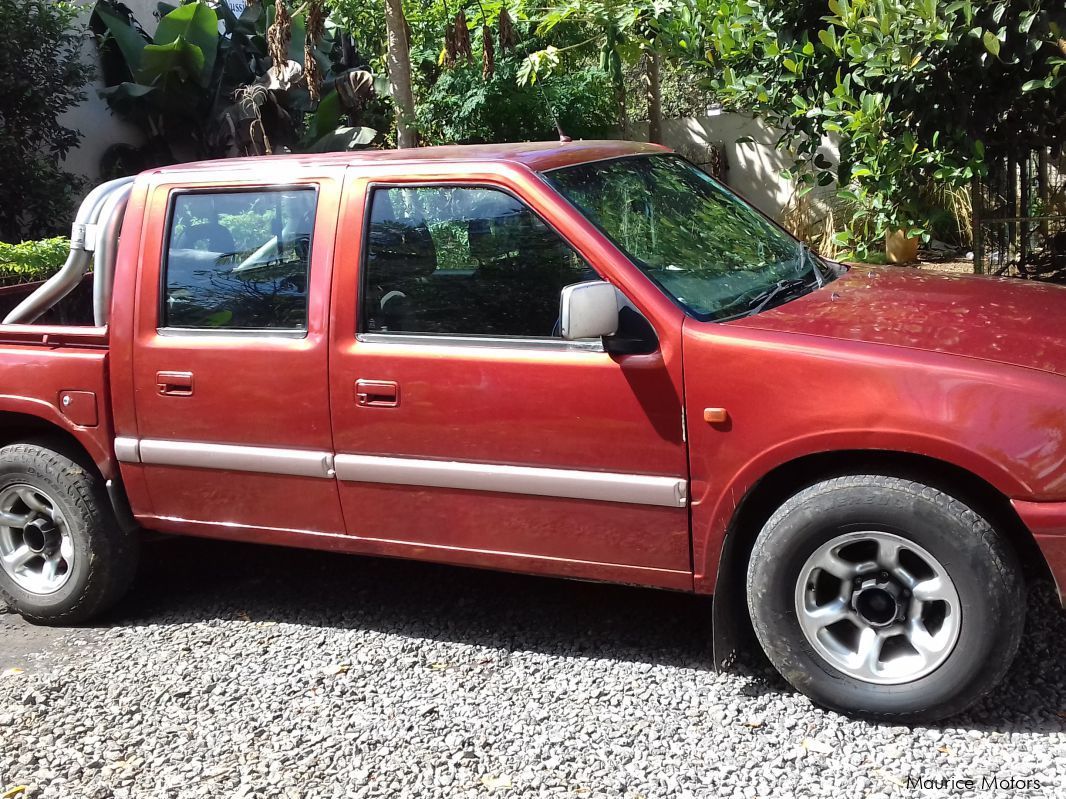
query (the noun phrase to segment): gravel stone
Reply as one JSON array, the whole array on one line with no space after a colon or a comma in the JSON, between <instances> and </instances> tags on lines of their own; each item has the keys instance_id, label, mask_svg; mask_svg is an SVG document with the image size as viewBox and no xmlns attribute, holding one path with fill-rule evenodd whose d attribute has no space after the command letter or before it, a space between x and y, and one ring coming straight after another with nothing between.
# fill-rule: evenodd
<instances>
[{"instance_id":1,"label":"gravel stone","mask_svg":"<svg viewBox=\"0 0 1066 799\"><path fill-rule=\"evenodd\" d=\"M0 676L0 793L24 784L40 799L105 799L421 797L693 797L781 797L1052 796L1066 793L1066 618L1045 584L1033 587L1023 650L1003 686L965 715L930 727L872 724L819 710L759 662L722 675L710 669L709 601L680 594L489 573L438 566L178 539L146 546L145 568L132 595L98 627L64 631L24 657L24 670ZM7 635L33 636L34 630L13 617L0 626L0 651ZM975 780L974 789L939 787L944 780Z\"/></svg>"}]
</instances>

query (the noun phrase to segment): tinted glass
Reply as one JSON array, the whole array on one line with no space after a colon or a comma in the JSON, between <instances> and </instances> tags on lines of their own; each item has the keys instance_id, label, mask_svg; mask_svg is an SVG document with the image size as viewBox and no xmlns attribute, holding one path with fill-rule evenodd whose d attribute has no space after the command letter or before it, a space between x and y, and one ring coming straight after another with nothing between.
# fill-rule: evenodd
<instances>
[{"instance_id":1,"label":"tinted glass","mask_svg":"<svg viewBox=\"0 0 1066 799\"><path fill-rule=\"evenodd\" d=\"M366 259L363 331L376 332L519 337L559 337L559 294L565 285L597 278L593 270L526 206L505 192L483 188L433 187L406 189L377 189L373 193Z\"/></svg>"},{"instance_id":2,"label":"tinted glass","mask_svg":"<svg viewBox=\"0 0 1066 799\"><path fill-rule=\"evenodd\" d=\"M551 180L589 219L599 225L640 269L696 316L703 319L724 319L759 311L773 300L783 301L815 288L832 279L835 274L798 242L704 172L677 156L643 156L616 159L557 169L548 174Z\"/></svg>"},{"instance_id":3,"label":"tinted glass","mask_svg":"<svg viewBox=\"0 0 1066 799\"><path fill-rule=\"evenodd\" d=\"M307 330L307 290L316 195L314 190L292 190L185 194L175 197L165 269L164 326L211 329L268 329Z\"/></svg>"}]
</instances>

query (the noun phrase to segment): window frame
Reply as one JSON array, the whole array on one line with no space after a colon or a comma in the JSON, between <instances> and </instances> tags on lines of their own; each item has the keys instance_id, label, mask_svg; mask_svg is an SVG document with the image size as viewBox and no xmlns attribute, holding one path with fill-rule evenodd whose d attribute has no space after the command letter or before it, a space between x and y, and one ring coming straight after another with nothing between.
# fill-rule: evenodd
<instances>
[{"instance_id":1,"label":"window frame","mask_svg":"<svg viewBox=\"0 0 1066 799\"><path fill-rule=\"evenodd\" d=\"M364 304L368 287L369 238L375 191L395 189L478 189L496 191L511 197L558 237L562 243L591 268L600 280L604 280L601 271L582 254L556 227L546 220L527 202L509 187L484 181L471 182L458 180L438 181L381 181L371 180L366 183L358 265L359 269L355 325L355 340L363 343L396 344L507 349L533 349L559 351L606 352L601 339L592 339L570 341L553 337L494 336L483 334L438 334L419 332L375 332L364 329L367 322Z\"/></svg>"},{"instance_id":2,"label":"window frame","mask_svg":"<svg viewBox=\"0 0 1066 799\"><path fill-rule=\"evenodd\" d=\"M161 336L190 337L238 337L304 339L308 338L310 326L310 310L311 272L313 265L315 231L317 227L321 189L319 182L262 185L210 186L172 189L168 194L165 232L157 291L157 316L156 333ZM210 328L188 327L162 324L166 319L167 281L176 207L179 198L190 195L209 195L255 193L280 193L287 191L308 191L314 193L314 201L308 253L307 286L303 328Z\"/></svg>"}]
</instances>

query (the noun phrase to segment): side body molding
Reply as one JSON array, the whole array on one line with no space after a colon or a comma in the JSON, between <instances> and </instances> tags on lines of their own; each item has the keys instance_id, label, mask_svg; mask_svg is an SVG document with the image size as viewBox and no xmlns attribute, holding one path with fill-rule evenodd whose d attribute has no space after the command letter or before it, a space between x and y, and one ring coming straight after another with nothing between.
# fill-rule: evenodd
<instances>
[{"instance_id":1,"label":"side body molding","mask_svg":"<svg viewBox=\"0 0 1066 799\"><path fill-rule=\"evenodd\" d=\"M687 483L684 478L663 476L460 462L347 454L335 455L320 451L119 437L115 441L115 452L119 462L149 464L338 479L344 481L445 488L582 499L586 500L686 508L688 500Z\"/></svg>"},{"instance_id":2,"label":"side body molding","mask_svg":"<svg viewBox=\"0 0 1066 799\"><path fill-rule=\"evenodd\" d=\"M359 455L337 455L336 460L337 477L345 481L366 482L501 492L673 507L685 507L687 503L686 482L681 478L548 468L515 466Z\"/></svg>"}]
</instances>

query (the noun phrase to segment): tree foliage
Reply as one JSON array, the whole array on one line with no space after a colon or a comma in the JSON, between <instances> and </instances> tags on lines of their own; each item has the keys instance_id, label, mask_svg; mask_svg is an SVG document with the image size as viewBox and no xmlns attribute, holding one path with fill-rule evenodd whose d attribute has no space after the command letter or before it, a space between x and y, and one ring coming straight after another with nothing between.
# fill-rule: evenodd
<instances>
[{"instance_id":1,"label":"tree foliage","mask_svg":"<svg viewBox=\"0 0 1066 799\"><path fill-rule=\"evenodd\" d=\"M422 143L431 144L556 138L555 117L569 136L605 136L616 123L611 104L612 85L595 51L584 46L590 41L590 29L584 20L567 20L538 31L544 5L518 0L430 0L422 3L407 2L403 7L408 24L416 125ZM383 66L386 43L382 0L329 0L334 18L352 33L368 63ZM533 86L528 79L527 56L542 51L556 54L561 68Z\"/></svg>"},{"instance_id":2,"label":"tree foliage","mask_svg":"<svg viewBox=\"0 0 1066 799\"><path fill-rule=\"evenodd\" d=\"M695 0L690 37L707 84L733 107L754 112L783 130L785 141L796 150L796 176L807 187L837 183L849 215L840 242L864 250L896 228L927 236L930 210L926 198L932 185L962 186L985 169L987 148L1059 143L1066 123L1065 44L1066 10L1059 1L1011 0L992 2L917 0L829 0L825 3L791 3L780 0ZM817 151L827 136L840 142L840 162L833 163Z\"/></svg>"},{"instance_id":3,"label":"tree foliage","mask_svg":"<svg viewBox=\"0 0 1066 799\"><path fill-rule=\"evenodd\" d=\"M65 226L79 180L61 169L61 160L80 139L80 133L61 124L58 117L85 98L83 88L91 75L80 61L81 35L76 28L77 9L72 3L43 0L0 0L0 76L0 160L4 165L4 175L0 183L0 240L13 241L50 234Z\"/></svg>"},{"instance_id":4,"label":"tree foliage","mask_svg":"<svg viewBox=\"0 0 1066 799\"><path fill-rule=\"evenodd\" d=\"M556 118L562 131L575 138L605 136L615 123L609 76L602 71L586 69L563 72L547 77L536 85L520 82L517 77L525 57L518 55L504 55L496 60L494 74L488 78L483 77L481 64L463 63L443 72L426 92L418 109L419 127L427 143L465 143L534 140L548 140L557 137Z\"/></svg>"},{"instance_id":5,"label":"tree foliage","mask_svg":"<svg viewBox=\"0 0 1066 799\"><path fill-rule=\"evenodd\" d=\"M374 88L371 74L354 66L340 51L334 27L323 18L319 2L304 3L298 16L292 16L283 2L250 3L238 18L224 1L213 6L198 0L175 6L160 2L161 18L154 38L148 36L126 7L115 0L98 0L92 20L100 38L106 88L102 93L112 110L142 128L148 142L144 152L146 163L168 163L194 157L271 153L298 150L348 149L368 145L377 132L356 124Z\"/></svg>"}]
</instances>

